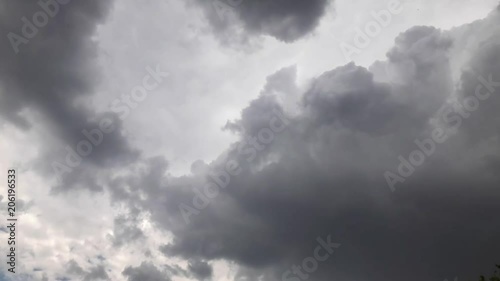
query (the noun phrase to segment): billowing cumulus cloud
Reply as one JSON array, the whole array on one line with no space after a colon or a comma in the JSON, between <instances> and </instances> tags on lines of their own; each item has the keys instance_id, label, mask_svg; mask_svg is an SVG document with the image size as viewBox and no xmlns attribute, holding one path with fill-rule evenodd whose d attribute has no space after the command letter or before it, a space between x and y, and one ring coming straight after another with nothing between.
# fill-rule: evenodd
<instances>
[{"instance_id":1,"label":"billowing cumulus cloud","mask_svg":"<svg viewBox=\"0 0 500 281\"><path fill-rule=\"evenodd\" d=\"M228 123L225 128L240 135L240 139L215 161L196 170L197 174L181 177L168 176L166 161L159 158L148 161L146 170L140 175L115 180L114 198L150 214L153 221L173 234L174 240L158 248L164 255L193 259L234 261L242 267L243 277L261 277L267 280L300 280L306 277L312 280L352 279L359 280L437 280L456 275L473 278L477 272L484 272L496 256L500 246L492 238L500 235L500 225L490 217L500 211L498 184L500 180L494 171L499 167L497 112L500 89L498 32L494 27L500 16L494 11L487 19L465 27L485 37L462 61L459 77L455 75L451 66L457 63L456 53L466 39L461 31L443 31L430 27L415 27L399 35L385 62L378 62L369 70L352 63L327 72L312 81L308 90L303 93L295 110L288 110L283 101L284 89L295 89L293 68L284 69L269 77L267 85L259 97L243 110L241 119ZM303 270L304 261L319 244L318 239L341 245L312 271ZM138 186L148 187L136 192Z\"/></svg>"},{"instance_id":2,"label":"billowing cumulus cloud","mask_svg":"<svg viewBox=\"0 0 500 281\"><path fill-rule=\"evenodd\" d=\"M499 170L500 166L499 140L500 49L499 12L495 10L485 19L446 31L428 26L415 26L400 34L384 60L365 67L350 63L329 70L309 80L305 89L298 84L297 66L285 67L268 76L258 96L242 109L239 118L227 122L222 129L235 135L235 141L212 162L195 161L189 174L173 175L170 169L176 159L166 159L163 153L142 155L130 145L137 139L122 134L120 118L114 112L96 112L88 103L99 81L96 60L97 48L93 36L98 25L103 22L112 4L109 0L73 1L64 5L61 0L50 7L57 14L25 39L11 35L0 42L0 113L5 123L46 137L37 153L36 171L52 180L53 172L49 164L61 158L57 152L67 145L73 146L83 139L82 131L98 128L103 117L113 120L116 127L75 170L64 175L53 191L86 190L93 201L102 195L109 196L111 205L91 213L98 203L81 212L80 220L94 223L95 237L79 237L65 241L52 227L40 235L43 245L24 256L41 257L40 252L54 245L56 261L66 266L59 272L38 265L24 280L70 280L102 280L167 281L174 279L216 280L218 263L225 262L237 271L236 280L441 280L455 276L468 280L487 270L498 256L500 225L494 216L500 212ZM267 35L291 43L315 31L331 0L303 1L232 1L232 6L213 6L216 2L196 0L219 37L232 36L224 32L242 31L244 36ZM0 4L0 34L23 33L24 16L29 20L41 9L39 4L18 1ZM33 232L41 228L38 213L25 214ZM78 203L77 193L53 194ZM55 224L63 232L71 228L59 221ZM179 124L180 129L190 130L189 125ZM62 154L62 160L76 157ZM65 211L49 205L58 213Z\"/></svg>"}]
</instances>

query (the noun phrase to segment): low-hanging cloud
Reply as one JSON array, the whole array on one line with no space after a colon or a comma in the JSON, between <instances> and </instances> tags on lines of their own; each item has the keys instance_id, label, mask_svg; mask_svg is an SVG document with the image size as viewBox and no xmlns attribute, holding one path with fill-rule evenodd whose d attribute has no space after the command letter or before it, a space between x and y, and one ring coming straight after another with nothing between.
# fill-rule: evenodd
<instances>
[{"instance_id":1,"label":"low-hanging cloud","mask_svg":"<svg viewBox=\"0 0 500 281\"><path fill-rule=\"evenodd\" d=\"M111 7L112 1L106 0L74 1L52 0L50 1L6 1L1 3L2 19L0 23L0 33L6 35L0 41L0 109L3 120L26 130L33 126L43 126L47 135L37 166L50 177L54 178L56 174L48 163L65 158L65 146L75 146L84 136L82 130L91 131L99 126L98 120L105 116L111 119L118 119L114 112L98 112L80 103L81 99L92 95L99 80L97 68L97 45L91 38L98 24L102 23ZM64 177L55 190L63 190L81 186L93 190L103 190L87 172L93 167L101 167L131 161L137 157L137 152L129 146L128 142L117 129L108 135L89 157L87 171L82 169ZM26 116L26 112L36 120L36 124L32 124ZM115 122L115 126L120 127L121 122ZM86 185L78 185L83 181L87 181ZM13 40L12 34L16 35L17 40ZM30 40L20 40L21 36Z\"/></svg>"},{"instance_id":2,"label":"low-hanging cloud","mask_svg":"<svg viewBox=\"0 0 500 281\"><path fill-rule=\"evenodd\" d=\"M163 268L146 261L137 266L127 265L120 274L129 281L170 281L174 271L180 275L209 279L214 274L210 262L224 260L239 265L241 279L283 280L283 274L304 261L318 245L317 237L328 237L330 242L342 245L309 276L309 280L383 280L389 279L416 280L436 280L448 276L474 277L497 258L500 247L496 240L500 233L500 226L493 215L499 213L500 196L498 170L500 166L498 112L500 90L491 85L493 95L464 121L459 130L423 164L413 176L399 185L394 193L388 188L384 173L397 167L399 155L407 156L415 147L414 140L428 137L437 126L443 126L437 112L445 104L472 96L482 81L477 77L500 81L498 11L494 11L487 19L449 31L420 26L412 28L400 35L384 61L378 62L368 69L351 63L326 72L312 80L310 86L297 100L296 69L290 66L270 76L260 95L243 110L240 119L229 122L225 128L238 135L238 140L214 161L193 174L177 177L168 174L169 162L161 156L135 161L138 157L126 140L117 130L78 171L64 179L61 189L79 186L94 191L104 189L95 179L97 171L106 174L113 165L119 165L128 172L106 177L106 187L114 203L126 206L129 213L115 218L112 241L115 247L149 238L136 225L141 214L147 214L153 226L173 236L156 250L168 257L183 258L189 262L186 270ZM109 9L110 1L73 1L61 7L61 11L16 53L7 39L0 42L0 106L2 117L8 122L26 130L33 126L23 114L23 110L31 110L40 115L59 143L77 143L81 138L81 129L92 129L99 114L78 105L78 98L91 94L95 83L93 58L96 46L88 39ZM235 16L249 34L266 34L287 42L297 40L315 29L329 1L245 1L235 8ZM236 162L241 170L208 206L186 223L179 203L189 204L205 195L192 190L214 180L228 161ZM39 11L39 5L17 1L1 3L0 11L10 10L0 22L0 32L6 33L22 29L22 17ZM287 128L262 150L241 145L267 125L277 111L287 119ZM109 278L102 264L85 270L75 262L70 262L67 273L89 280ZM481 41L463 55L461 50L472 34ZM214 24L216 14L208 4L201 4L216 30L225 28ZM55 145L48 143L48 150L42 152L42 162L50 158ZM298 102L292 106L286 101L292 98Z\"/></svg>"},{"instance_id":3,"label":"low-hanging cloud","mask_svg":"<svg viewBox=\"0 0 500 281\"><path fill-rule=\"evenodd\" d=\"M488 35L462 64L460 76L456 77L451 66L456 63L454 55L464 39L454 33L429 27L415 27L400 35L389 52L387 61L377 63L370 69L350 64L327 72L312 81L310 88L304 93L296 111L285 110L282 88L295 89L293 72L288 68L270 76L265 91L243 111L242 118L225 127L242 138L205 169L194 175L180 177L166 176L168 166L162 158L151 159L145 163L148 168L140 175L113 179L113 199L148 213L156 224L173 234L173 240L158 249L166 255L191 259L235 261L247 277L282 280L282 274L308 257L316 246L316 238L330 236L334 242L342 244L334 256L320 265L309 280L330 280L334 279L377 280L395 279L414 280L436 280L452 275L471 277L485 269L497 256L499 245L492 238L500 235L500 225L491 217L500 211L498 184L500 180L494 171L499 167L497 112L498 95L492 96L487 105L479 108L450 140L424 163L416 173L393 193L387 186L383 172L394 168L400 155L406 155L414 149L414 140L428 136L436 126L444 126L438 121L438 111L445 103L472 95L479 82L479 76L499 81L499 34L494 27L500 16L496 11L473 27L477 33ZM189 204L195 195L192 189L212 180L229 160L234 160L242 170L217 197L211 199L208 207L186 224L179 206L180 201ZM291 124L264 150L260 151L253 161L245 161L245 156L238 152L239 144L258 130L275 109L282 110ZM132 189L139 186L147 186L141 195Z\"/></svg>"}]
</instances>

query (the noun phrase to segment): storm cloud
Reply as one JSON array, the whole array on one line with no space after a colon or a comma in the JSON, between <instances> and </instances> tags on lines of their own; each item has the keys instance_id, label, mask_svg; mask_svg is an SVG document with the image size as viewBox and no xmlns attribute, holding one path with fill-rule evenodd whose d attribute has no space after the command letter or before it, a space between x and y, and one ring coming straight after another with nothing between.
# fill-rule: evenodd
<instances>
[{"instance_id":1,"label":"storm cloud","mask_svg":"<svg viewBox=\"0 0 500 281\"><path fill-rule=\"evenodd\" d=\"M223 34L227 31L232 29L236 25L241 25L248 34L255 35L267 35L286 42L292 42L301 38L313 32L326 12L327 6L334 1L328 0L312 0L308 1L304 0L264 0L248 1L244 0L230 1L207 1L197 0L196 4L201 5L207 18L215 30Z\"/></svg>"},{"instance_id":2,"label":"storm cloud","mask_svg":"<svg viewBox=\"0 0 500 281\"><path fill-rule=\"evenodd\" d=\"M137 157L137 152L132 149L120 133L120 123L114 112L97 112L80 101L92 95L99 80L97 60L97 45L91 39L98 24L102 23L112 5L111 1L92 1L7 1L1 3L2 19L0 23L0 32L6 35L0 42L0 59L3 63L0 67L0 110L3 120L28 130L35 125L28 119L37 120L36 126L42 126L46 129L45 144L38 167L53 178L57 175L47 162L64 161L67 151L63 148L68 145L75 149L78 142L85 138L81 131L91 131L99 127L99 122L105 117L115 121L116 130L106 135L101 144L95 147L85 161L91 165L103 166L125 162ZM64 174L61 180L62 184L56 189L68 189L85 180L84 188L94 190L102 190L83 169Z\"/></svg>"},{"instance_id":3,"label":"storm cloud","mask_svg":"<svg viewBox=\"0 0 500 281\"><path fill-rule=\"evenodd\" d=\"M121 187L113 190L116 199L148 212L156 223L174 235L173 241L158 248L164 255L209 260L223 259L237 262L247 276L260 277L266 280L282 280L282 274L294 264L300 265L316 246L318 237L329 237L342 246L313 273L302 271L312 280L353 279L380 280L393 279L416 280L437 280L457 275L473 279L476 273L486 271L497 255L500 246L494 240L500 233L500 226L493 217L500 209L498 184L500 180L494 171L498 168L498 143L497 108L500 77L498 73L499 33L493 28L500 17L496 11L486 19L471 26L476 33L489 35L463 61L460 75L456 78L450 66L457 62L453 56L466 38L430 27L414 27L398 36L393 48L388 52L387 61L379 62L370 70L352 63L333 69L314 79L299 101L298 110L288 112L281 100L286 99L286 89L295 89L293 69L287 68L269 77L267 85L259 97L243 110L241 118L225 127L240 135L240 140L206 168L194 175L181 177L166 176L168 167L163 160L150 161L144 175L121 179ZM435 144L435 152L416 167L414 173L396 186L395 193L390 190L384 173L398 169L400 155L407 158L418 147L415 141L427 139L437 128L449 133L445 144ZM484 91L491 91L491 96L465 118L457 130L447 131L457 123L441 119L441 108L475 94L479 86ZM283 113L289 123L285 131L275 134L272 143L241 151L241 144L259 133L277 111ZM224 172L229 161L238 163L239 173L233 177ZM125 192L135 186L146 186L144 198L135 192ZM196 199L199 205L209 201L205 208L196 209ZM194 209L180 208L181 203Z\"/></svg>"},{"instance_id":4,"label":"storm cloud","mask_svg":"<svg viewBox=\"0 0 500 281\"><path fill-rule=\"evenodd\" d=\"M498 108L500 104L500 11L494 10L486 18L445 31L434 26L414 26L398 35L384 58L367 67L351 62L330 67L304 82L297 65L290 66L288 57L278 59L280 68L259 78L264 84L234 119L218 122L233 113L224 104L217 108L218 120L203 115L203 127L217 123L224 133L232 134L232 143L210 161L203 159L191 162L191 172L173 173L176 159L169 159L163 151L147 150L157 142L169 142L162 132L149 132L145 138L123 134L123 122L114 111L96 110L91 103L101 82L96 32L116 3L100 0L74 1L64 4L59 0L57 12L29 40L13 45L12 36L0 40L0 113L3 128L8 126L40 136L36 159L28 168L29 185L43 179L52 184L50 196L35 200L25 214L26 233L36 233L25 240L35 245L21 256L37 265L25 280L52 279L108 280L149 281L169 281L178 279L215 280L224 265L236 280L375 280L442 280L456 276L466 280L488 271L500 251L499 197L500 137ZM287 46L315 32L333 1L321 0L248 0L227 2L192 0L187 9L200 8L215 36L223 40L234 40L234 31L251 41L262 36L271 36ZM218 60L228 51L201 50L199 69L193 70L179 58L179 72L172 75L190 91L204 91L215 84L221 92L228 87L224 79L198 79L196 75L211 64L221 77L240 68L242 54L234 55L236 66L225 69ZM49 163L66 160L65 146L73 147L85 137L81 131L98 129L103 118L112 119L115 127L81 164L54 186L54 172ZM43 8L36 2L11 1L0 4L0 34L23 34L23 24ZM161 128L163 114L173 117L167 92L152 103L137 127ZM203 35L194 33L173 42L168 48L195 50ZM243 87L237 84L234 104L245 97ZM192 130L192 122L175 124L179 132ZM157 29L143 38L163 39ZM168 9L183 7L187 3L167 2ZM54 272L44 266L50 263L65 269ZM199 147L212 145L204 138L199 138ZM186 95L182 100L192 101L203 97ZM267 53L256 65L266 65ZM251 80L244 71L238 79ZM59 205L49 198L69 201ZM155 11L157 7L150 3L146 11ZM49 216L50 225L40 223Z\"/></svg>"}]
</instances>

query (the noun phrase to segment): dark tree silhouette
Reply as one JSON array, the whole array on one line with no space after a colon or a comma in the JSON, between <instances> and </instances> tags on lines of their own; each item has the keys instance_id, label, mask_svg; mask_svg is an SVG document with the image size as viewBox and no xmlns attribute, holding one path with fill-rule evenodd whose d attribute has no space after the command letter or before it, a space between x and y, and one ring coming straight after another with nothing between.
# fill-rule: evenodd
<instances>
[{"instance_id":1,"label":"dark tree silhouette","mask_svg":"<svg viewBox=\"0 0 500 281\"><path fill-rule=\"evenodd\" d=\"M481 275L479 281L500 281L500 277L499 273L500 265L496 265L496 268L498 268L494 271L493 276L492 276L487 279L485 276Z\"/></svg>"}]
</instances>

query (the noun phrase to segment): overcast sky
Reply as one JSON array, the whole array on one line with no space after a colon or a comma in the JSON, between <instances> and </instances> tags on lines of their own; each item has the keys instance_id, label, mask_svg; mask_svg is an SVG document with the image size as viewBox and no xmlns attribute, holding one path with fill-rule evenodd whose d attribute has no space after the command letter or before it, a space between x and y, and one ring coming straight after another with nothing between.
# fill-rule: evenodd
<instances>
[{"instance_id":1,"label":"overcast sky","mask_svg":"<svg viewBox=\"0 0 500 281\"><path fill-rule=\"evenodd\" d=\"M500 173L500 96L500 8L498 0L129 0L5 0L0 3L0 174L0 280L68 280L179 281L183 280L298 281L370 281L401 280L416 281L471 280L488 273L500 259ZM10 168L17 171L16 273L9 272L7 172Z\"/></svg>"}]
</instances>

